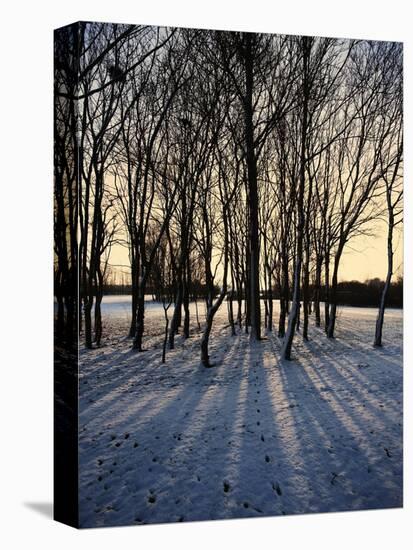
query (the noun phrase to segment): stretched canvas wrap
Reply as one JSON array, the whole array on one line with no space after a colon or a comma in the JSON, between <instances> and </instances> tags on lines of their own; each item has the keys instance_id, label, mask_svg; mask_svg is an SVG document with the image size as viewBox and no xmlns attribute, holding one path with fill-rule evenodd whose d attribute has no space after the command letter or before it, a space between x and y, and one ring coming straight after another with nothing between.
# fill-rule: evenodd
<instances>
[{"instance_id":1,"label":"stretched canvas wrap","mask_svg":"<svg viewBox=\"0 0 413 550\"><path fill-rule=\"evenodd\" d=\"M403 266L402 260L403 108L402 44L389 42L101 23L79 22L54 31L55 415L55 519L76 527L98 527L402 507L403 490L402 433L402 330Z\"/></svg>"}]
</instances>

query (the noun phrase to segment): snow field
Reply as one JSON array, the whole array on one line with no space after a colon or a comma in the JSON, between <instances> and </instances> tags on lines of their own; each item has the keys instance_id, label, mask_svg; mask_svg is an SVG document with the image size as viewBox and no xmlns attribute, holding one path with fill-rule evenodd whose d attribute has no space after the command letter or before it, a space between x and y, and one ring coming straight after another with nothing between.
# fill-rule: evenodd
<instances>
[{"instance_id":1,"label":"snow field","mask_svg":"<svg viewBox=\"0 0 413 550\"><path fill-rule=\"evenodd\" d=\"M390 310L385 317L383 349L372 348L376 310L340 307L336 340L330 341L310 322L310 342L303 342L298 333L294 341L293 362L279 362L280 339L269 333L261 343L251 343L248 335L238 329L236 337L231 337L225 302L217 313L210 342L210 354L214 367L206 370L199 362L200 332L195 328L194 305L191 338L185 341L178 335L175 350L168 350L166 365L161 364L164 323L162 306L149 301L146 313L145 353L131 351L131 340L125 337L130 319L129 297L105 297L103 307L104 339L100 349L81 350L79 444L80 480L80 522L82 527L169 522L396 507L402 506L402 311ZM204 304L198 304L201 323L204 315Z\"/></svg>"}]
</instances>

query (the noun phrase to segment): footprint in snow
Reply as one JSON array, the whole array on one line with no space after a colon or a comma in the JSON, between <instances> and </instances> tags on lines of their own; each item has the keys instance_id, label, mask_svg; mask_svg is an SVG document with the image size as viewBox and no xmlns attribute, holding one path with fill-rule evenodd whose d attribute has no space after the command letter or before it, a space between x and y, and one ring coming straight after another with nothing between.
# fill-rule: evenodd
<instances>
[{"instance_id":1,"label":"footprint in snow","mask_svg":"<svg viewBox=\"0 0 413 550\"><path fill-rule=\"evenodd\" d=\"M336 481L339 476L339 475L334 472L332 472L332 477L330 481L331 485L335 485Z\"/></svg>"},{"instance_id":2,"label":"footprint in snow","mask_svg":"<svg viewBox=\"0 0 413 550\"><path fill-rule=\"evenodd\" d=\"M273 483L272 486L273 490L278 494L276 495L282 496L282 491L280 486L278 482L277 483Z\"/></svg>"}]
</instances>

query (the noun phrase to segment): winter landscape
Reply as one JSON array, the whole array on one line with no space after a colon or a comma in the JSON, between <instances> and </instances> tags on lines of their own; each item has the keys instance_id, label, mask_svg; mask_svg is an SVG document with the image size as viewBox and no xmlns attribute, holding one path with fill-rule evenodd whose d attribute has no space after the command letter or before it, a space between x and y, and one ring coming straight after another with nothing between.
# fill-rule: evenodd
<instances>
[{"instance_id":1,"label":"winter landscape","mask_svg":"<svg viewBox=\"0 0 413 550\"><path fill-rule=\"evenodd\" d=\"M57 517L75 526L90 527L284 515L400 507L403 503L403 321L403 49L400 43L363 40L83 22L55 31L55 296L56 468L59 473Z\"/></svg>"},{"instance_id":2,"label":"winter landscape","mask_svg":"<svg viewBox=\"0 0 413 550\"><path fill-rule=\"evenodd\" d=\"M130 319L128 297L109 296L103 302L104 324L108 334L99 350L81 353L80 392L80 493L81 527L183 521L397 507L402 505L402 317L400 309L386 312L388 346L372 349L371 340L377 312L369 308L339 308L338 341L328 341L320 329L314 331L312 341L296 343L294 362L279 361L280 339L268 332L261 343L252 347L248 335L241 332L231 338L225 306L218 311L211 353L215 368L206 369L199 363L198 352L200 333L196 331L161 363L163 333L155 329L162 324L163 312L161 304L148 302L148 324L154 335L147 343L148 349L137 357L124 333Z\"/></svg>"}]
</instances>

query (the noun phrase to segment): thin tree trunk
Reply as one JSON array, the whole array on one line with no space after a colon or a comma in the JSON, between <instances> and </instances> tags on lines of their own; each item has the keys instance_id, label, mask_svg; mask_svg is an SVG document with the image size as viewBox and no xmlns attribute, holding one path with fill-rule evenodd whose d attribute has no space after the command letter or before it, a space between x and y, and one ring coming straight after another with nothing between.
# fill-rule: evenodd
<instances>
[{"instance_id":1,"label":"thin tree trunk","mask_svg":"<svg viewBox=\"0 0 413 550\"><path fill-rule=\"evenodd\" d=\"M330 294L330 302L329 321L327 333L327 338L334 338L336 320L337 310L337 297L338 275L339 264L344 244L340 244L337 252L335 257L333 273L331 289Z\"/></svg>"},{"instance_id":2,"label":"thin tree trunk","mask_svg":"<svg viewBox=\"0 0 413 550\"><path fill-rule=\"evenodd\" d=\"M102 295L100 291L98 291L95 302L94 312L95 314L95 342L97 346L100 346L102 334L102 322L101 309Z\"/></svg>"},{"instance_id":3,"label":"thin tree trunk","mask_svg":"<svg viewBox=\"0 0 413 550\"><path fill-rule=\"evenodd\" d=\"M204 367L208 368L212 366L209 359L208 347L209 345L209 339L212 327L213 320L215 315L222 303L227 293L228 261L229 263L229 232L227 214L227 209L225 206L223 209L224 237L224 267L222 288L220 294L214 304L213 303L214 286L213 286L210 275L206 277L209 282L209 288L207 314L206 325L201 341L201 361Z\"/></svg>"},{"instance_id":4,"label":"thin tree trunk","mask_svg":"<svg viewBox=\"0 0 413 550\"><path fill-rule=\"evenodd\" d=\"M190 271L187 265L189 262L189 257L185 261L186 269L186 275L183 281L183 300L184 316L183 335L185 339L189 338L190 334L190 319L189 298L190 276Z\"/></svg>"},{"instance_id":5,"label":"thin tree trunk","mask_svg":"<svg viewBox=\"0 0 413 550\"><path fill-rule=\"evenodd\" d=\"M254 142L253 103L253 76L254 72L253 53L253 38L251 33L245 33L245 83L246 89L244 109L245 119L246 156L248 179L249 219L249 245L250 259L249 268L250 286L249 290L250 298L250 307L251 337L256 340L261 340L261 334L260 293L259 282L259 226L258 207L257 164Z\"/></svg>"},{"instance_id":6,"label":"thin tree trunk","mask_svg":"<svg viewBox=\"0 0 413 550\"><path fill-rule=\"evenodd\" d=\"M308 330L310 310L309 284L309 253L307 249L305 257L303 279L303 339L308 341Z\"/></svg>"},{"instance_id":7,"label":"thin tree trunk","mask_svg":"<svg viewBox=\"0 0 413 550\"><path fill-rule=\"evenodd\" d=\"M273 295L272 288L271 271L268 265L267 277L268 275L268 291L267 289L268 295L268 329L271 333L273 329Z\"/></svg>"},{"instance_id":8,"label":"thin tree trunk","mask_svg":"<svg viewBox=\"0 0 413 550\"><path fill-rule=\"evenodd\" d=\"M137 300L136 328L136 332L133 343L133 349L137 351L142 352L143 351L142 344L144 329L144 325L145 305L144 300L146 284L146 281L142 276L139 284Z\"/></svg>"},{"instance_id":9,"label":"thin tree trunk","mask_svg":"<svg viewBox=\"0 0 413 550\"><path fill-rule=\"evenodd\" d=\"M209 360L208 347L210 334L212 327L213 316L209 313L209 309L208 307L206 326L203 333L201 341L201 361L204 367L208 368L212 366Z\"/></svg>"},{"instance_id":10,"label":"thin tree trunk","mask_svg":"<svg viewBox=\"0 0 413 550\"><path fill-rule=\"evenodd\" d=\"M314 293L314 301L315 323L318 328L321 326L320 298L321 276L322 259L317 257L316 264L315 284Z\"/></svg>"},{"instance_id":11,"label":"thin tree trunk","mask_svg":"<svg viewBox=\"0 0 413 550\"><path fill-rule=\"evenodd\" d=\"M103 274L99 265L97 269L96 288L96 296L94 312L95 312L95 342L97 346L100 346L102 334L102 325L101 304L103 297Z\"/></svg>"},{"instance_id":12,"label":"thin tree trunk","mask_svg":"<svg viewBox=\"0 0 413 550\"><path fill-rule=\"evenodd\" d=\"M174 349L175 335L177 334L181 319L181 311L182 307L183 295L182 281L179 281L174 311L171 322L169 332L169 349Z\"/></svg>"},{"instance_id":13,"label":"thin tree trunk","mask_svg":"<svg viewBox=\"0 0 413 550\"><path fill-rule=\"evenodd\" d=\"M292 344L295 330L299 322L300 306L300 286L304 230L304 204L306 164L306 151L308 107L309 92L308 87L308 64L311 47L306 36L302 38L303 58L303 106L301 136L300 151L300 178L298 198L298 220L297 235L296 258L294 274L293 301L289 316L287 332L285 336L281 350L281 359L290 361Z\"/></svg>"},{"instance_id":14,"label":"thin tree trunk","mask_svg":"<svg viewBox=\"0 0 413 550\"><path fill-rule=\"evenodd\" d=\"M288 262L288 258L285 250L282 259L282 285L280 291L280 311L278 329L278 336L282 339L285 335L285 327L286 317L288 312L289 298L289 283ZM286 244L283 244L284 249Z\"/></svg>"},{"instance_id":15,"label":"thin tree trunk","mask_svg":"<svg viewBox=\"0 0 413 550\"><path fill-rule=\"evenodd\" d=\"M279 300L280 304L280 310L278 328L278 336L282 339L285 335L285 328L286 314L285 299L282 295Z\"/></svg>"},{"instance_id":16,"label":"thin tree trunk","mask_svg":"<svg viewBox=\"0 0 413 550\"><path fill-rule=\"evenodd\" d=\"M200 322L199 320L198 303L197 297L195 293L194 301L195 301L196 314L196 318L198 329L199 331L201 328Z\"/></svg>"},{"instance_id":17,"label":"thin tree trunk","mask_svg":"<svg viewBox=\"0 0 413 550\"><path fill-rule=\"evenodd\" d=\"M162 363L165 363L166 359L166 352L168 336L168 331L169 321L167 309L164 308L165 324L165 329L163 346L162 359Z\"/></svg>"},{"instance_id":18,"label":"thin tree trunk","mask_svg":"<svg viewBox=\"0 0 413 550\"><path fill-rule=\"evenodd\" d=\"M382 333L386 303L388 292L390 287L393 270L393 245L392 247L393 237L394 217L391 209L389 209L389 219L387 243L388 266L386 279L384 287L382 291L376 324L375 332L374 345L376 347L382 347Z\"/></svg>"},{"instance_id":19,"label":"thin tree trunk","mask_svg":"<svg viewBox=\"0 0 413 550\"><path fill-rule=\"evenodd\" d=\"M266 331L268 327L268 318L269 314L268 305L267 290L265 290L264 307L264 327Z\"/></svg>"},{"instance_id":20,"label":"thin tree trunk","mask_svg":"<svg viewBox=\"0 0 413 550\"><path fill-rule=\"evenodd\" d=\"M131 288L132 292L131 313L131 322L129 332L129 337L131 338L135 336L136 332L137 303L137 291L138 293L137 282L138 274L137 268L137 264L135 260L132 260L131 265L131 283L132 281Z\"/></svg>"},{"instance_id":21,"label":"thin tree trunk","mask_svg":"<svg viewBox=\"0 0 413 550\"><path fill-rule=\"evenodd\" d=\"M324 297L324 328L327 335L329 323L330 314L329 316L330 294L330 255L328 251L326 251L325 262L325 274Z\"/></svg>"},{"instance_id":22,"label":"thin tree trunk","mask_svg":"<svg viewBox=\"0 0 413 550\"><path fill-rule=\"evenodd\" d=\"M231 291L227 297L229 310L229 321L231 328L231 335L234 336L236 335L235 326L234 316L233 305L234 290L235 282L233 271L233 269L231 269Z\"/></svg>"},{"instance_id":23,"label":"thin tree trunk","mask_svg":"<svg viewBox=\"0 0 413 550\"><path fill-rule=\"evenodd\" d=\"M84 304L84 314L85 336L85 344L88 349L92 349L92 325L91 312L93 304L93 298L88 297Z\"/></svg>"}]
</instances>

